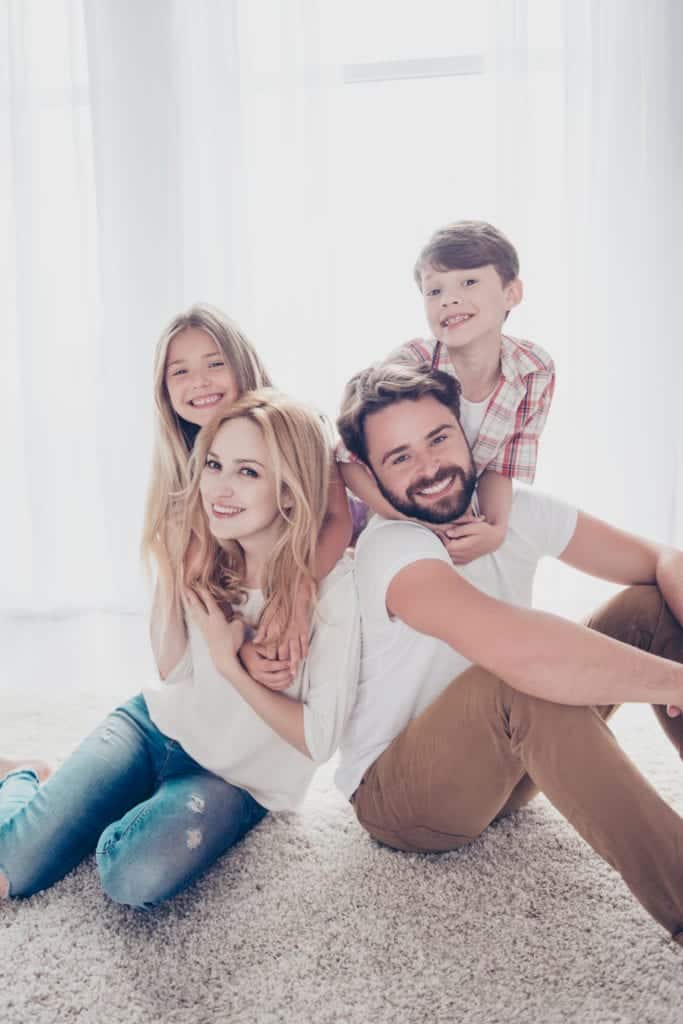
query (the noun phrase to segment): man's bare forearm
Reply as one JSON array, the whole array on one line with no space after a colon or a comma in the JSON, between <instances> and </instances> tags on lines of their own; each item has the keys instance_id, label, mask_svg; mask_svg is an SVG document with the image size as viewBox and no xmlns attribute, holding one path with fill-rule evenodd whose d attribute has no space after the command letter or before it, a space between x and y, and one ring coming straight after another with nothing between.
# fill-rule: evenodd
<instances>
[{"instance_id":1,"label":"man's bare forearm","mask_svg":"<svg viewBox=\"0 0 683 1024\"><path fill-rule=\"evenodd\" d=\"M554 702L577 705L597 705L628 702L679 704L683 697L683 666L639 650L551 614L513 606L490 598L469 584L444 563L436 560L423 560L406 567L393 578L387 594L387 609L417 630L443 640L471 661L491 671L522 692Z\"/></svg>"}]
</instances>

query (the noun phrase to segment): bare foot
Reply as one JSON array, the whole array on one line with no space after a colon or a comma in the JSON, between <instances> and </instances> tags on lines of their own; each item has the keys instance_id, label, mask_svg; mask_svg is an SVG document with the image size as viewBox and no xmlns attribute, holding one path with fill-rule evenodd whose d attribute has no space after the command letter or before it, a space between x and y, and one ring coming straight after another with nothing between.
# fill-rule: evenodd
<instances>
[{"instance_id":1,"label":"bare foot","mask_svg":"<svg viewBox=\"0 0 683 1024\"><path fill-rule=\"evenodd\" d=\"M0 781L9 773L23 769L29 769L35 772L42 783L49 777L52 772L52 767L46 762L40 759L28 758L7 758L0 756Z\"/></svg>"}]
</instances>

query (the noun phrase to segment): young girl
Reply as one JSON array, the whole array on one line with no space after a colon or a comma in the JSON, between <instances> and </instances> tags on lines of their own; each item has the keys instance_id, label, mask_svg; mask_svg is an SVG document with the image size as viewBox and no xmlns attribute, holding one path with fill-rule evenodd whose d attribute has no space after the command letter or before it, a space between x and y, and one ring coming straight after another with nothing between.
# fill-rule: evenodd
<instances>
[{"instance_id":1,"label":"young girl","mask_svg":"<svg viewBox=\"0 0 683 1024\"><path fill-rule=\"evenodd\" d=\"M0 786L0 895L27 896L56 882L95 847L103 888L114 900L138 907L150 907L183 889L271 810L292 809L300 803L317 762L327 759L335 748L354 698L359 652L358 619L349 562L341 561L322 583L312 622L309 654L286 693L271 692L248 676L237 657L245 626L254 626L265 603L271 604L285 626L291 621L297 587L313 583L316 547L326 504L331 452L319 416L267 388L244 397L199 433L190 468L186 504L177 521L167 574L159 581L158 596L165 620L156 637L161 679L111 714L43 786L30 768L8 774Z\"/></svg>"}]
</instances>

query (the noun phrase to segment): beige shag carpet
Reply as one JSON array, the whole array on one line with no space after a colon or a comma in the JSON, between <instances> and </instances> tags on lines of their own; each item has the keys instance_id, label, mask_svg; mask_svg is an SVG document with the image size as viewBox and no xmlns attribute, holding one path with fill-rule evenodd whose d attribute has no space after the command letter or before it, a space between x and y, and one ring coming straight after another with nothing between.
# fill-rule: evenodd
<instances>
[{"instance_id":1,"label":"beige shag carpet","mask_svg":"<svg viewBox=\"0 0 683 1024\"><path fill-rule=\"evenodd\" d=\"M674 945L632 897L617 875L578 838L543 798L497 826L462 852L424 856L395 853L374 843L359 828L347 804L334 789L329 766L318 775L302 816L271 816L185 894L152 912L135 912L110 903L101 893L91 859L52 889L28 900L0 904L0 1021L4 1024L270 1024L422 1022L557 1024L592 1022L603 1024L681 1024L683 1020L683 948ZM57 688L40 694L11 690L3 693L0 745L60 758L128 691ZM649 709L627 707L613 721L614 731L645 773L679 812L683 812L683 767L661 734Z\"/></svg>"}]
</instances>

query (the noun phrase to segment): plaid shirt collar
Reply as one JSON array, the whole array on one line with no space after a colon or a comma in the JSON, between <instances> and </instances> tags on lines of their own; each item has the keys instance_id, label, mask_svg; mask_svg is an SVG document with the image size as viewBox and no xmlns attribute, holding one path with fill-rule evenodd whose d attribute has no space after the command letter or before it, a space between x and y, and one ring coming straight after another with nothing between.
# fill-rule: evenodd
<instances>
[{"instance_id":1,"label":"plaid shirt collar","mask_svg":"<svg viewBox=\"0 0 683 1024\"><path fill-rule=\"evenodd\" d=\"M524 379L529 375L538 371L538 364L523 349L507 336L501 335L501 370L502 376L508 384L512 385L517 390L525 390ZM447 348L438 339L435 343L432 359L432 368L438 368L449 359Z\"/></svg>"}]
</instances>

